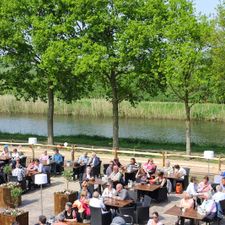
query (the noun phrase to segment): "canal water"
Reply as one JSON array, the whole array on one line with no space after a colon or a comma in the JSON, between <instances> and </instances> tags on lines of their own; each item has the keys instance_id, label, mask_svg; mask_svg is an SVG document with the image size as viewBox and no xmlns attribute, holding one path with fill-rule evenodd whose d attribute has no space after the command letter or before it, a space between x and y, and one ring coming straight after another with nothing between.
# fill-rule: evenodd
<instances>
[{"instance_id":1,"label":"canal water","mask_svg":"<svg viewBox=\"0 0 225 225\"><path fill-rule=\"evenodd\" d=\"M184 121L170 120L154 120L132 119L120 119L120 137L145 139L157 142L180 143L185 141L185 125ZM108 137L112 137L112 122L110 118L103 119L89 118L80 118L64 116L55 116L54 127L55 135L76 135L80 134L91 135L96 135ZM47 135L47 130L46 117L43 115L24 115L18 114L10 115L0 114L0 132L19 133L27 134L26 133L41 135ZM225 145L225 123L217 122L195 121L192 124L192 142L200 144L208 144Z\"/></svg>"}]
</instances>

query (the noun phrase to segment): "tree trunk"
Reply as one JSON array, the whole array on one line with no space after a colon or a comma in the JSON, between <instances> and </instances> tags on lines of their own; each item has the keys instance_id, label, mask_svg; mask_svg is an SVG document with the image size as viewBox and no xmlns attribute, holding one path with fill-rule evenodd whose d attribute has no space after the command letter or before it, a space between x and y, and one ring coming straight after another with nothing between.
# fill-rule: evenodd
<instances>
[{"instance_id":1,"label":"tree trunk","mask_svg":"<svg viewBox=\"0 0 225 225\"><path fill-rule=\"evenodd\" d=\"M119 148L119 103L117 90L116 83L116 79L115 74L112 73L111 79L112 93L112 101L113 125L113 149L116 151L115 156L117 156L117 151Z\"/></svg>"},{"instance_id":2,"label":"tree trunk","mask_svg":"<svg viewBox=\"0 0 225 225\"><path fill-rule=\"evenodd\" d=\"M187 101L186 103L185 101L186 120L185 122L186 124L186 153L187 155L191 155L191 124L190 113L191 109Z\"/></svg>"},{"instance_id":3,"label":"tree trunk","mask_svg":"<svg viewBox=\"0 0 225 225\"><path fill-rule=\"evenodd\" d=\"M54 134L53 125L54 109L54 95L53 90L49 88L48 93L48 117L47 121L48 133L48 144L52 145L53 143L54 145Z\"/></svg>"}]
</instances>

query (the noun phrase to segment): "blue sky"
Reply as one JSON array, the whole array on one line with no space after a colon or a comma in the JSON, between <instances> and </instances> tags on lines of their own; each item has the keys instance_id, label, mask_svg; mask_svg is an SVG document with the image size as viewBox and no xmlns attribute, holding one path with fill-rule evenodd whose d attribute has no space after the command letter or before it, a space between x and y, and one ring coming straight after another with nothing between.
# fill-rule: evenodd
<instances>
[{"instance_id":1,"label":"blue sky","mask_svg":"<svg viewBox=\"0 0 225 225\"><path fill-rule=\"evenodd\" d=\"M208 15L211 14L216 14L216 10L215 9L218 4L221 1L217 0L193 0L194 4L195 2L197 12L202 12L200 13Z\"/></svg>"}]
</instances>

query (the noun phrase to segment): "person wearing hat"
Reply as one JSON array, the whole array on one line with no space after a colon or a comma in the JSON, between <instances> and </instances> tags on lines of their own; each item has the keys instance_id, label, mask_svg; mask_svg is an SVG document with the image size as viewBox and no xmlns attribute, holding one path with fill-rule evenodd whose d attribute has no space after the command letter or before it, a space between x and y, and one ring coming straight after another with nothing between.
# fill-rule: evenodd
<instances>
[{"instance_id":1,"label":"person wearing hat","mask_svg":"<svg viewBox=\"0 0 225 225\"><path fill-rule=\"evenodd\" d=\"M126 223L124 219L120 216L115 216L117 217L113 217L115 218L113 219L111 224L109 225L126 225Z\"/></svg>"},{"instance_id":2,"label":"person wearing hat","mask_svg":"<svg viewBox=\"0 0 225 225\"><path fill-rule=\"evenodd\" d=\"M71 222L77 222L79 220L78 217L78 213L73 207L72 209L72 204L71 202L67 202L65 205L65 209L62 213L65 217L64 221Z\"/></svg>"},{"instance_id":3,"label":"person wearing hat","mask_svg":"<svg viewBox=\"0 0 225 225\"><path fill-rule=\"evenodd\" d=\"M111 182L109 182L105 185L107 186L104 190L102 194L103 199L104 198L109 197L110 198L116 194L116 191L113 187L113 183Z\"/></svg>"}]
</instances>

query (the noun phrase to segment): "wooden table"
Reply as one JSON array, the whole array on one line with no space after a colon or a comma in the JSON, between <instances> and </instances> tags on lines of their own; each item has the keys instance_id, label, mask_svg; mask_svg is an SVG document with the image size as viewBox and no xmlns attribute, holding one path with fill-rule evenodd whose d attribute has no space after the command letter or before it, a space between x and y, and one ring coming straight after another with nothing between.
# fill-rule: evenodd
<instances>
[{"instance_id":1,"label":"wooden table","mask_svg":"<svg viewBox=\"0 0 225 225\"><path fill-rule=\"evenodd\" d=\"M90 223L86 223L74 222L70 222L66 221L68 222L63 222L69 225L90 225Z\"/></svg>"},{"instance_id":2,"label":"wooden table","mask_svg":"<svg viewBox=\"0 0 225 225\"><path fill-rule=\"evenodd\" d=\"M104 200L104 204L109 207L116 208L121 208L126 206L134 202L132 201L134 200L120 200L112 198L105 198Z\"/></svg>"},{"instance_id":3,"label":"wooden table","mask_svg":"<svg viewBox=\"0 0 225 225\"><path fill-rule=\"evenodd\" d=\"M143 191L152 192L160 188L160 185L152 184L136 184L131 188L130 189L130 190L135 189L133 190Z\"/></svg>"},{"instance_id":4,"label":"wooden table","mask_svg":"<svg viewBox=\"0 0 225 225\"><path fill-rule=\"evenodd\" d=\"M165 212L163 213L166 214L176 216L178 216L182 218L192 219L196 222L194 223L197 224L197 222L202 220L204 217L204 216L200 214L194 209L187 209L183 212L180 208L181 207L179 207L175 205L175 206L172 207Z\"/></svg>"}]
</instances>

